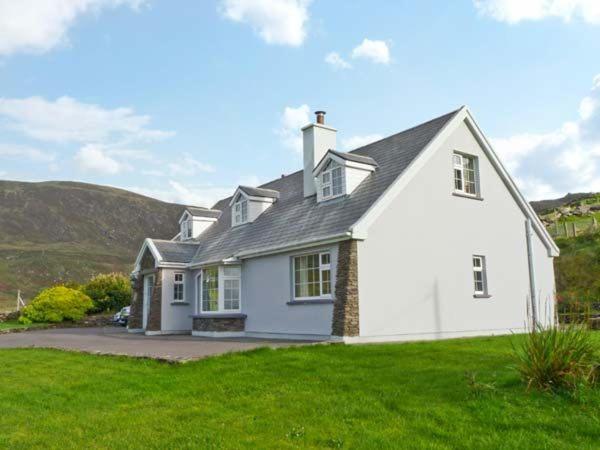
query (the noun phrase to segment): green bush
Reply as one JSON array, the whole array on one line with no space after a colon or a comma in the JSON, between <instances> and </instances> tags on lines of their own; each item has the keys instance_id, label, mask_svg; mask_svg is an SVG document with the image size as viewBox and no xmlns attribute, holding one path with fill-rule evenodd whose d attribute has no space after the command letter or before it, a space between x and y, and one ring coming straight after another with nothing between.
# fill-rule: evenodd
<instances>
[{"instance_id":1,"label":"green bush","mask_svg":"<svg viewBox=\"0 0 600 450\"><path fill-rule=\"evenodd\" d=\"M86 295L80 291L62 286L57 286L44 290L33 299L22 311L22 315L19 320L21 323L28 324L32 322L61 322L65 320L80 320L93 306L92 300Z\"/></svg>"},{"instance_id":2,"label":"green bush","mask_svg":"<svg viewBox=\"0 0 600 450\"><path fill-rule=\"evenodd\" d=\"M518 361L518 369L528 388L535 388L540 390L557 392L562 390L573 391L582 386L593 385L597 380L600 363L600 357L597 351L590 331L581 326L568 326L559 328L555 327L544 328L539 327L528 334L521 346L515 348Z\"/></svg>"},{"instance_id":3,"label":"green bush","mask_svg":"<svg viewBox=\"0 0 600 450\"><path fill-rule=\"evenodd\" d=\"M112 273L108 274L100 274L91 279L87 284L82 287L82 291L91 298L94 304L92 312L116 311L130 304L132 292L129 278L120 273Z\"/></svg>"}]
</instances>

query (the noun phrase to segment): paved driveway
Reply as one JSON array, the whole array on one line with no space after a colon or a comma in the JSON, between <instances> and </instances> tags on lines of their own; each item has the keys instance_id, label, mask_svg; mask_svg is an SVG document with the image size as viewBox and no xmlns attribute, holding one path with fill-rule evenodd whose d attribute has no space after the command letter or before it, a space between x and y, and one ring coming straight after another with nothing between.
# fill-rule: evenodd
<instances>
[{"instance_id":1,"label":"paved driveway","mask_svg":"<svg viewBox=\"0 0 600 450\"><path fill-rule=\"evenodd\" d=\"M105 327L103 328L77 328L38 330L0 335L0 348L25 348L30 347L75 350L93 353L159 358L173 361L195 359L231 352L243 351L261 347L269 347L273 348L297 345L305 345L309 342L237 338L218 339L194 337L188 335L166 336L147 336L140 334L129 334L124 327Z\"/></svg>"}]
</instances>

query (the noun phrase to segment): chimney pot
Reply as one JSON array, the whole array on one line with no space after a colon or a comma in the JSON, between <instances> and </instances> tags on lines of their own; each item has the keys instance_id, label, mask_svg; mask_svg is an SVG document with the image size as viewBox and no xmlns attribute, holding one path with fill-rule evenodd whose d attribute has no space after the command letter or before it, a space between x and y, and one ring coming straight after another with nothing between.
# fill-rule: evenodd
<instances>
[{"instance_id":1,"label":"chimney pot","mask_svg":"<svg viewBox=\"0 0 600 450\"><path fill-rule=\"evenodd\" d=\"M325 116L326 112L324 111L317 111L315 112L316 116L316 123L322 125L324 125L325 121Z\"/></svg>"}]
</instances>

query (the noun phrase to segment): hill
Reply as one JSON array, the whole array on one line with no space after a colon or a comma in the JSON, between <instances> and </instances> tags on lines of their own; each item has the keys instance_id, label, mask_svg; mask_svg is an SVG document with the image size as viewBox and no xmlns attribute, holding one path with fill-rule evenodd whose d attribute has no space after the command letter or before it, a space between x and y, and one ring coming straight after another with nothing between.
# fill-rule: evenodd
<instances>
[{"instance_id":1,"label":"hill","mask_svg":"<svg viewBox=\"0 0 600 450\"><path fill-rule=\"evenodd\" d=\"M599 195L595 193L569 193L564 196L557 199L553 199L534 201L529 202L537 214L545 212L565 206L572 205L580 202L583 200L595 198Z\"/></svg>"},{"instance_id":2,"label":"hill","mask_svg":"<svg viewBox=\"0 0 600 450\"><path fill-rule=\"evenodd\" d=\"M95 273L115 271L129 272L143 239L148 236L166 239L173 237L178 231L177 219L182 212L183 206L163 202L127 191L110 187L74 182L46 182L36 183L0 181L0 310L15 303L17 289L21 289L26 300L35 295L39 289L60 281L82 282Z\"/></svg>"}]
</instances>

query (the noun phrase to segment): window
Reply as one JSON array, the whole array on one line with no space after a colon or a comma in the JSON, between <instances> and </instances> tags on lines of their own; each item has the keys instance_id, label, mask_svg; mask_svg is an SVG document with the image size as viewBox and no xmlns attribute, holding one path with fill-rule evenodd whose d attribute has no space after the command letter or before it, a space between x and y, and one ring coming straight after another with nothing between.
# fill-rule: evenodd
<instances>
[{"instance_id":1,"label":"window","mask_svg":"<svg viewBox=\"0 0 600 450\"><path fill-rule=\"evenodd\" d=\"M218 311L219 288L218 271L218 267L211 267L202 270L202 312Z\"/></svg>"},{"instance_id":2,"label":"window","mask_svg":"<svg viewBox=\"0 0 600 450\"><path fill-rule=\"evenodd\" d=\"M321 175L321 195L323 199L333 198L342 195L344 192L343 168L334 161L330 161Z\"/></svg>"},{"instance_id":3,"label":"window","mask_svg":"<svg viewBox=\"0 0 600 450\"><path fill-rule=\"evenodd\" d=\"M181 235L183 239L188 239L192 238L192 223L188 221L183 221L182 226Z\"/></svg>"},{"instance_id":4,"label":"window","mask_svg":"<svg viewBox=\"0 0 600 450\"><path fill-rule=\"evenodd\" d=\"M233 205L234 225L246 223L248 219L248 205L246 199L240 195L237 202Z\"/></svg>"},{"instance_id":5,"label":"window","mask_svg":"<svg viewBox=\"0 0 600 450\"><path fill-rule=\"evenodd\" d=\"M230 266L228 267L215 267L207 268L202 271L202 289L201 312L228 312L240 310L241 285L241 268L238 266Z\"/></svg>"},{"instance_id":6,"label":"window","mask_svg":"<svg viewBox=\"0 0 600 450\"><path fill-rule=\"evenodd\" d=\"M487 281L485 261L485 257L481 256L473 255L473 264L474 286L474 291L475 295L487 295Z\"/></svg>"},{"instance_id":7,"label":"window","mask_svg":"<svg viewBox=\"0 0 600 450\"><path fill-rule=\"evenodd\" d=\"M330 257L330 253L316 253L312 254L299 256L293 258L294 284L294 299L325 298L331 298L331 278Z\"/></svg>"},{"instance_id":8,"label":"window","mask_svg":"<svg viewBox=\"0 0 600 450\"><path fill-rule=\"evenodd\" d=\"M182 273L175 273L174 276L174 289L173 300L176 301L184 301L184 274Z\"/></svg>"},{"instance_id":9,"label":"window","mask_svg":"<svg viewBox=\"0 0 600 450\"><path fill-rule=\"evenodd\" d=\"M241 272L239 267L223 267L223 309L227 311L236 310L240 310L240 278Z\"/></svg>"},{"instance_id":10,"label":"window","mask_svg":"<svg viewBox=\"0 0 600 450\"><path fill-rule=\"evenodd\" d=\"M476 157L455 153L453 156L454 180L454 191L468 195L475 196L478 196L477 176L477 162Z\"/></svg>"}]
</instances>

